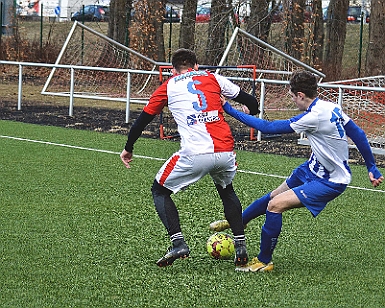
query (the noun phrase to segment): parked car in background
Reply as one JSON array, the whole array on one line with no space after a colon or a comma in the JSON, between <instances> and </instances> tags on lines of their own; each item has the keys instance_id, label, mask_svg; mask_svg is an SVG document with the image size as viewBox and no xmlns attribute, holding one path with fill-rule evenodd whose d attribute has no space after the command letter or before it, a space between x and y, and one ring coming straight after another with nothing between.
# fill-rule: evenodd
<instances>
[{"instance_id":1,"label":"parked car in background","mask_svg":"<svg viewBox=\"0 0 385 308\"><path fill-rule=\"evenodd\" d=\"M200 6L197 8L196 17L196 23L203 23L208 22L210 21L210 17L211 9L210 7L206 7Z\"/></svg>"},{"instance_id":2,"label":"parked car in background","mask_svg":"<svg viewBox=\"0 0 385 308\"><path fill-rule=\"evenodd\" d=\"M86 5L88 6L84 6L84 10L83 12L83 8L73 14L71 18L72 21L95 21L99 22L108 21L109 17L109 7L107 6L95 5Z\"/></svg>"},{"instance_id":3,"label":"parked car in background","mask_svg":"<svg viewBox=\"0 0 385 308\"><path fill-rule=\"evenodd\" d=\"M178 10L174 8L167 6L166 7L166 11L164 15L164 22L168 23L172 22L173 23L179 23L180 21L180 15Z\"/></svg>"},{"instance_id":4,"label":"parked car in background","mask_svg":"<svg viewBox=\"0 0 385 308\"><path fill-rule=\"evenodd\" d=\"M364 21L368 23L370 19L370 15L368 11L364 9L360 6L349 6L347 14L347 22L352 23L357 23L361 22L361 19L363 13L363 15Z\"/></svg>"},{"instance_id":5,"label":"parked car in background","mask_svg":"<svg viewBox=\"0 0 385 308\"><path fill-rule=\"evenodd\" d=\"M269 13L271 18L271 22L274 23L278 23L283 21L287 12L284 12L284 8L282 4L281 4L274 8L269 7ZM303 13L304 18L304 22L309 23L307 22L311 22L312 16L312 8L310 5L306 5L306 6Z\"/></svg>"},{"instance_id":6,"label":"parked car in background","mask_svg":"<svg viewBox=\"0 0 385 308\"><path fill-rule=\"evenodd\" d=\"M361 20L361 14L363 11L364 21L367 23L371 22L370 21L370 12L367 10L363 10L361 6L351 6L348 8L347 17L347 22L350 23L359 23ZM328 18L330 19L334 18L331 16L327 16L328 11L328 7L325 7L321 10L323 10L323 19L325 22Z\"/></svg>"}]
</instances>

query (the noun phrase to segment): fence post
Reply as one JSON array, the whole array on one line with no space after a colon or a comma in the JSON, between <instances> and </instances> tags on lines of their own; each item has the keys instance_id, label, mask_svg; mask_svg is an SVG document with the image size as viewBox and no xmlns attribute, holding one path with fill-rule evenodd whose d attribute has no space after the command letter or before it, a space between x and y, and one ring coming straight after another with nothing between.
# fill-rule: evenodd
<instances>
[{"instance_id":1,"label":"fence post","mask_svg":"<svg viewBox=\"0 0 385 308\"><path fill-rule=\"evenodd\" d=\"M40 50L42 50L43 34L43 3L41 3L40 14L41 15L40 18Z\"/></svg>"},{"instance_id":2,"label":"fence post","mask_svg":"<svg viewBox=\"0 0 385 308\"><path fill-rule=\"evenodd\" d=\"M70 101L69 112L69 116L73 116L73 112L74 96L74 69L75 68L71 67L70 72L71 77L70 78Z\"/></svg>"},{"instance_id":3,"label":"fence post","mask_svg":"<svg viewBox=\"0 0 385 308\"><path fill-rule=\"evenodd\" d=\"M19 73L18 90L18 110L21 110L22 100L22 90L23 74L23 68L21 64L19 64Z\"/></svg>"},{"instance_id":4,"label":"fence post","mask_svg":"<svg viewBox=\"0 0 385 308\"><path fill-rule=\"evenodd\" d=\"M0 35L0 59L2 59L2 41L3 25L3 2L1 2L0 9L0 24L1 28Z\"/></svg>"},{"instance_id":5,"label":"fence post","mask_svg":"<svg viewBox=\"0 0 385 308\"><path fill-rule=\"evenodd\" d=\"M130 100L131 82L131 77L130 72L127 72L127 80L126 97L126 123L130 122L129 121L130 113Z\"/></svg>"}]
</instances>

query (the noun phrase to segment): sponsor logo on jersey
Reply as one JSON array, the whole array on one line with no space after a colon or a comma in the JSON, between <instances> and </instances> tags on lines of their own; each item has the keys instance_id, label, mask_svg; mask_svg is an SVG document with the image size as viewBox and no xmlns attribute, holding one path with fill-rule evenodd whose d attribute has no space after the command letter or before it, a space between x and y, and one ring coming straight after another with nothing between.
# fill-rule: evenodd
<instances>
[{"instance_id":1,"label":"sponsor logo on jersey","mask_svg":"<svg viewBox=\"0 0 385 308\"><path fill-rule=\"evenodd\" d=\"M187 125L189 126L202 123L206 123L219 121L220 119L218 115L218 111L216 110L212 110L214 111L203 112L189 115L188 117L187 115Z\"/></svg>"},{"instance_id":2,"label":"sponsor logo on jersey","mask_svg":"<svg viewBox=\"0 0 385 308\"><path fill-rule=\"evenodd\" d=\"M205 71L189 71L185 73L177 76L174 79L175 83L181 80L192 77L197 76L206 76L209 74Z\"/></svg>"}]
</instances>

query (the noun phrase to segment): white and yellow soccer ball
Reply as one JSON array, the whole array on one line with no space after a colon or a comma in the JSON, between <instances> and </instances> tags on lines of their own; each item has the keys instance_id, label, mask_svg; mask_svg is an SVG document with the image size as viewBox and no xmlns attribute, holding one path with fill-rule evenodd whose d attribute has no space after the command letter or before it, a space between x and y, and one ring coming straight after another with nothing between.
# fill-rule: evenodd
<instances>
[{"instance_id":1,"label":"white and yellow soccer ball","mask_svg":"<svg viewBox=\"0 0 385 308\"><path fill-rule=\"evenodd\" d=\"M209 237L207 241L207 249L208 253L212 258L220 260L224 260L231 259L234 255L235 248L235 244L233 239L229 234L222 232L217 232Z\"/></svg>"}]
</instances>

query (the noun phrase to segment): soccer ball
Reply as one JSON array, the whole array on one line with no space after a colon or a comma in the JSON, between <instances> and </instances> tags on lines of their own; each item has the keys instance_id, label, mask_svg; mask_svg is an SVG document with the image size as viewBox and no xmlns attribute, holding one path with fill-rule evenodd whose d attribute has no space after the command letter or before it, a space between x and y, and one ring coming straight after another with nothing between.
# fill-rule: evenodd
<instances>
[{"instance_id":1,"label":"soccer ball","mask_svg":"<svg viewBox=\"0 0 385 308\"><path fill-rule=\"evenodd\" d=\"M220 260L225 260L230 259L234 255L235 247L234 241L232 237L228 234L223 232L217 232L209 237L207 241L207 249L208 253L212 258Z\"/></svg>"}]
</instances>

